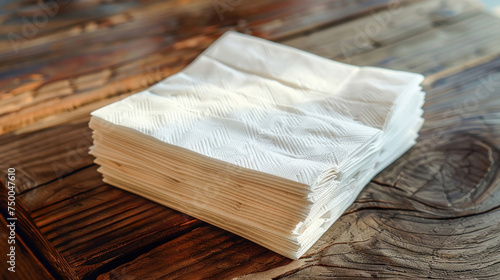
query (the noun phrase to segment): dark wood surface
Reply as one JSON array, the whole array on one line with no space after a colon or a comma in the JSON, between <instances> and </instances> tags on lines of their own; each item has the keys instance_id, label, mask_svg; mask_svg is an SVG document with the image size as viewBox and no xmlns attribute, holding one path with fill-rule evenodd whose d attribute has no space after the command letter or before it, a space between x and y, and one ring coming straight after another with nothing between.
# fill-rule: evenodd
<instances>
[{"instance_id":1,"label":"dark wood surface","mask_svg":"<svg viewBox=\"0 0 500 280\"><path fill-rule=\"evenodd\" d=\"M23 17L30 20L43 9L37 1L3 1L0 17L0 136L0 179L5 183L7 168L16 167L18 229L18 273L9 275L2 255L2 279L206 279L319 279L330 278L457 279L500 278L500 72L500 19L488 14L474 0L422 1L290 1L90 1L76 0L57 6L57 12L31 35L23 32L27 27ZM242 238L183 214L103 183L88 149L90 145L89 112L143 89L182 68L228 28L273 40L344 62L425 73L424 88L427 92L424 116L426 120L417 145L379 175L365 188L356 201L302 259L292 261ZM6 215L6 190L0 193L2 215Z\"/></svg>"}]
</instances>

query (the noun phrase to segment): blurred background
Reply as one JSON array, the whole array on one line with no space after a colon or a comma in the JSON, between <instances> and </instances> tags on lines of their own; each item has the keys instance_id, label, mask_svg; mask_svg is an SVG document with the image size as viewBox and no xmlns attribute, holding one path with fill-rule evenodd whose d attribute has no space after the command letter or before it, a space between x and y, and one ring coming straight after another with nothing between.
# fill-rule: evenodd
<instances>
[{"instance_id":1,"label":"blurred background","mask_svg":"<svg viewBox=\"0 0 500 280\"><path fill-rule=\"evenodd\" d=\"M444 33L435 27L475 16L485 8L477 1L453 1L367 0L360 1L326 0L305 1L293 0L266 1L262 0L174 0L168 1L146 0L5 0L0 5L0 134L19 129L40 121L49 125L86 115L92 110L132 93L142 90L182 68L226 30L236 30L287 44L337 60L360 64L374 64L378 58L381 66L388 66L385 54L371 58L365 63L353 57L364 52L425 32ZM488 19L469 19L469 27L487 25ZM369 22L358 20L342 28L339 24L368 15ZM406 18L400 13L378 13L389 6L394 7L394 11L404 11ZM483 0L488 8L495 9L496 1ZM404 70L429 73L417 68L399 67ZM479 37L459 26L465 36ZM441 46L442 42L436 40L435 47ZM320 30L320 34L306 36Z\"/></svg>"},{"instance_id":2,"label":"blurred background","mask_svg":"<svg viewBox=\"0 0 500 280\"><path fill-rule=\"evenodd\" d=\"M485 6L486 7L492 11L495 15L500 16L500 4L498 1L492 0L481 0L481 1Z\"/></svg>"},{"instance_id":3,"label":"blurred background","mask_svg":"<svg viewBox=\"0 0 500 280\"><path fill-rule=\"evenodd\" d=\"M8 275L4 253L0 263L0 279L210 279L230 279L250 274L246 279L254 279L255 272L265 279L358 278L363 277L460 279L499 278L500 140L500 34L499 1L487 0L107 0L1 0L0 5L0 188L0 227L5 229L7 222L5 180L8 167L16 170L17 273ZM90 112L140 91L182 69L226 30L234 30L271 40L342 62L363 66L374 66L420 73L426 76L422 86L427 93L424 108L425 123L416 146L366 187L352 206L301 261L292 261L239 237L190 217L104 183L88 151L93 142L88 124ZM1 230L0 247L6 253L8 232Z\"/></svg>"}]
</instances>

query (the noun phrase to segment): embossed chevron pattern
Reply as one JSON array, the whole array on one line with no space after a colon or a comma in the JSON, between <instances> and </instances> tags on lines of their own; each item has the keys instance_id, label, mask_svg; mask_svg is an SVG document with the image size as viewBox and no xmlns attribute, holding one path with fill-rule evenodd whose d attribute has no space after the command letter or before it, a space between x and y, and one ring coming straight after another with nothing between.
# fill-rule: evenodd
<instances>
[{"instance_id":1,"label":"embossed chevron pattern","mask_svg":"<svg viewBox=\"0 0 500 280\"><path fill-rule=\"evenodd\" d=\"M143 91L93 112L89 126L94 130L94 145L91 149L104 181L200 219L242 236L290 258L296 259L303 255L351 204L368 181L414 145L423 121L421 117L424 94L419 86L423 79L421 75L375 68L346 65L285 46L243 34L227 32L182 71Z\"/></svg>"}]
</instances>

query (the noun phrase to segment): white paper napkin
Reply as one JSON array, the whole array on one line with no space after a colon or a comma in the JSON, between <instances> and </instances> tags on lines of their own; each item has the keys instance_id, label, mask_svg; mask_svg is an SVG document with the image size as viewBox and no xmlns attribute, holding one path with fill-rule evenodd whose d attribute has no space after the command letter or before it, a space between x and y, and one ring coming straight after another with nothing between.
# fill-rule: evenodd
<instances>
[{"instance_id":1,"label":"white paper napkin","mask_svg":"<svg viewBox=\"0 0 500 280\"><path fill-rule=\"evenodd\" d=\"M368 67L358 67L340 63L285 46L254 37L228 31L185 69L146 90L93 112L91 126L94 130L116 126L120 136L113 140L111 135L92 146L92 153L100 160L102 174L113 184L135 192L241 235L291 258L299 258L320 237L354 200L363 187L369 180L413 145L422 124L421 111L424 96L419 86L424 78L418 74ZM155 149L172 149L172 153L194 152L192 161L210 165L210 161L226 163L226 167L215 165L214 170L224 170L229 165L251 173L262 186L270 177L304 186L304 206L296 207L303 217L299 223L294 217L280 227L271 224L272 218L254 218L248 213L218 209L215 204L233 200L232 195L241 199L254 193L235 190L219 195L220 201L208 198L202 209L189 200L183 202L181 194L170 194L160 179L136 189L122 180L141 175L119 174L117 164L126 167L133 157L144 163L133 166L147 170L155 161L142 154ZM124 144L125 137L143 137L147 147L134 153L134 142L139 148L142 140ZM223 188L228 188L234 180L229 176L220 182ZM161 165L149 168L159 178L162 174ZM167 193L159 197L150 194L155 188ZM273 181L269 190L279 190L280 184ZM188 166L182 174L192 181ZM272 245L280 240L289 245ZM113 147L113 141L119 144L121 148ZM222 179L219 173L213 181ZM251 227L262 231L252 232ZM129 145L125 153L123 145Z\"/></svg>"}]
</instances>

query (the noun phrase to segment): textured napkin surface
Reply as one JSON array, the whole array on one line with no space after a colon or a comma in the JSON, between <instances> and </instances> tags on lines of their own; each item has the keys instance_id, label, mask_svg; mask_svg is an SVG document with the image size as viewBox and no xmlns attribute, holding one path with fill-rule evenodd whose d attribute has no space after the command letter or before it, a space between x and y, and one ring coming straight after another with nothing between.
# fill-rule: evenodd
<instances>
[{"instance_id":1,"label":"textured napkin surface","mask_svg":"<svg viewBox=\"0 0 500 280\"><path fill-rule=\"evenodd\" d=\"M347 65L258 38L228 31L182 71L169 77L148 89L93 112L90 125L94 132L94 145L91 149L104 181L240 235L290 258L297 259L305 253L353 202L365 185L379 172L399 157L414 144L423 121L421 117L424 95L419 85L423 79L422 75L376 68ZM203 203L197 203L201 195Z\"/></svg>"},{"instance_id":2,"label":"textured napkin surface","mask_svg":"<svg viewBox=\"0 0 500 280\"><path fill-rule=\"evenodd\" d=\"M185 69L144 91L93 112L92 115L117 125L130 128L166 143L187 149L203 155L245 168L273 175L314 187L319 177L328 175L331 170L340 173L343 167L361 161L355 155L360 149L380 139L397 100L404 92L417 89L423 77L417 74L366 67L362 68L336 62L281 45L239 33L227 32Z\"/></svg>"}]
</instances>

